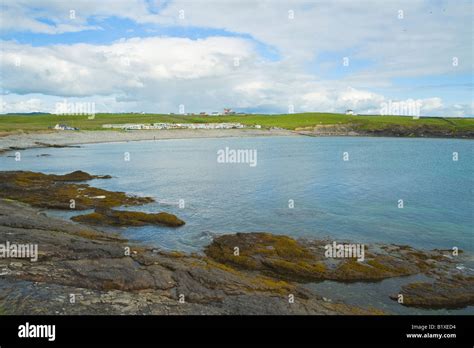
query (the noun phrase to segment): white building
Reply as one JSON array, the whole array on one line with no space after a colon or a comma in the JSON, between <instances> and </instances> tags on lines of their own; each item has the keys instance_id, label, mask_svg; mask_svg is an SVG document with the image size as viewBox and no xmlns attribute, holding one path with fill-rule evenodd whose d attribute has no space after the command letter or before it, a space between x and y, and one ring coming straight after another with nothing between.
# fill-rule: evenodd
<instances>
[{"instance_id":1,"label":"white building","mask_svg":"<svg viewBox=\"0 0 474 348\"><path fill-rule=\"evenodd\" d=\"M145 130L168 129L225 129L240 128L244 128L244 125L237 123L155 123L151 124L105 124L101 127L106 128L129 130Z\"/></svg>"},{"instance_id":2,"label":"white building","mask_svg":"<svg viewBox=\"0 0 474 348\"><path fill-rule=\"evenodd\" d=\"M54 128L56 130L78 130L78 128L68 126L64 124L56 124Z\"/></svg>"}]
</instances>

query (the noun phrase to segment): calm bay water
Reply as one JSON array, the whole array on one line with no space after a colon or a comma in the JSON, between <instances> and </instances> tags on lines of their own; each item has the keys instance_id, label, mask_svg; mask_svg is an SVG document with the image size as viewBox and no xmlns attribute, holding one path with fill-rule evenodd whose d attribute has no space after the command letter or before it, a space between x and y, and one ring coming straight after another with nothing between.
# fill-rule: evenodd
<instances>
[{"instance_id":1,"label":"calm bay water","mask_svg":"<svg viewBox=\"0 0 474 348\"><path fill-rule=\"evenodd\" d=\"M147 211L167 211L177 215L186 221L186 225L178 229L159 227L132 228L125 231L126 236L165 248L198 251L207 243L212 234L235 232L265 231L290 235L317 238L327 236L359 242L384 242L406 244L421 248L450 248L454 245L473 252L474 201L473 197L474 179L473 141L464 140L426 139L361 138L260 137L253 138L199 139L151 141L84 145L80 148L46 149L34 149L23 152L20 163L6 156L0 157L1 170L30 170L51 173L64 173L76 170L82 170L96 174L111 174L114 178L110 180L94 180L91 184L102 188L155 197L157 203L132 209ZM251 167L247 164L217 164L217 151L226 147L233 149L257 149L257 167ZM124 152L130 152L130 162L124 161ZM184 199L185 209L179 209L178 201ZM398 199L404 200L404 209L398 208ZM458 162L452 160L453 151L459 154ZM349 161L343 161L343 152L348 152ZM294 200L294 208L289 210L289 200ZM51 157L36 157L46 152Z\"/></svg>"},{"instance_id":2,"label":"calm bay water","mask_svg":"<svg viewBox=\"0 0 474 348\"><path fill-rule=\"evenodd\" d=\"M405 244L424 249L440 248L450 249L454 246L473 252L474 201L473 197L474 179L473 142L468 140L329 137L325 138L297 137L258 137L253 138L197 139L149 141L84 145L80 148L46 149L33 149L22 152L22 159L19 163L10 157L0 157L0 170L29 170L60 174L80 170L95 174L111 174L113 179L92 181L91 185L107 189L154 197L157 203L131 209L151 212L162 211L173 213L186 221L186 225L177 229L156 226L123 229L123 235L162 248L200 252L215 234L241 232L264 231L298 237L322 238L327 237L337 240L350 240L360 244L377 242ZM226 147L233 149L256 149L258 155L256 168L246 164L223 164L217 162L217 151ZM334 293L331 283L326 282L319 290ZM130 152L130 162L124 161L124 152ZM404 201L404 209L397 208L400 198ZM459 161L453 161L453 152L459 153ZM178 205L180 199L184 199L185 207L181 209ZM343 152L348 152L349 161L343 161ZM294 200L294 209L288 208L289 200ZM68 216L72 214L62 212L57 214ZM51 157L37 157L46 153Z\"/></svg>"}]
</instances>

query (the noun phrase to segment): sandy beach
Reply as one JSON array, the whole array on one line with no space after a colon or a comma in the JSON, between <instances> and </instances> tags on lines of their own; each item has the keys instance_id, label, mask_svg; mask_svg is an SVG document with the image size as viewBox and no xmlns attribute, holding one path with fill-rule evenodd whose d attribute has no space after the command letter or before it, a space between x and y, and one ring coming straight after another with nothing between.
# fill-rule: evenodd
<instances>
[{"instance_id":1,"label":"sandy beach","mask_svg":"<svg viewBox=\"0 0 474 348\"><path fill-rule=\"evenodd\" d=\"M193 130L183 129L178 129L174 130L142 130L122 132L123 131L62 131L43 133L20 133L8 135L0 137L0 153L12 150L21 150L31 148L54 146L66 146L95 143L120 142L147 140L179 139L194 138L210 138L233 137L281 136L298 135L298 133L292 131L279 129L221 129L211 130L197 129Z\"/></svg>"}]
</instances>

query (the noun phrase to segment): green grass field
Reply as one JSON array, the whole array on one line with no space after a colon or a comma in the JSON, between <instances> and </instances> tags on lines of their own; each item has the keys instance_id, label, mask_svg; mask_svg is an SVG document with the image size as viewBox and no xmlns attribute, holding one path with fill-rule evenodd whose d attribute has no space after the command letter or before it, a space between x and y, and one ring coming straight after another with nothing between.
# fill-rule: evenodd
<instances>
[{"instance_id":1,"label":"green grass field","mask_svg":"<svg viewBox=\"0 0 474 348\"><path fill-rule=\"evenodd\" d=\"M84 130L103 130L102 125L110 123L116 124L125 123L153 123L158 122L181 123L200 123L237 122L251 126L258 124L265 128L278 127L293 130L298 128L311 127L318 125L350 125L353 129L362 130L381 130L399 126L405 128L415 128L421 126L428 126L451 131L474 131L474 118L449 118L423 117L416 120L411 117L399 116L353 116L341 114L323 113L300 113L298 114L266 115L256 115L201 116L150 114L97 114L94 119L90 119L86 116L70 115L53 115L49 114L33 115L6 115L0 116L0 131L4 132L27 131L42 131L61 123Z\"/></svg>"}]
</instances>

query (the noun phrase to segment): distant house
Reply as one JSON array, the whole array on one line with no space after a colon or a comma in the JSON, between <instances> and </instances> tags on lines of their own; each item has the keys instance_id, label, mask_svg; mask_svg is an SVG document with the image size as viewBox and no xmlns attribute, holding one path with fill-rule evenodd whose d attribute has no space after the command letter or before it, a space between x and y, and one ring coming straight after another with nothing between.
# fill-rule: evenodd
<instances>
[{"instance_id":1,"label":"distant house","mask_svg":"<svg viewBox=\"0 0 474 348\"><path fill-rule=\"evenodd\" d=\"M353 110L349 109L347 110L346 110L345 114L348 115L357 115Z\"/></svg>"},{"instance_id":2,"label":"distant house","mask_svg":"<svg viewBox=\"0 0 474 348\"><path fill-rule=\"evenodd\" d=\"M232 115L236 113L232 110L233 109L228 108L224 108L224 115Z\"/></svg>"},{"instance_id":3,"label":"distant house","mask_svg":"<svg viewBox=\"0 0 474 348\"><path fill-rule=\"evenodd\" d=\"M54 128L56 130L78 130L78 128L67 126L69 125L61 124L56 124Z\"/></svg>"},{"instance_id":4,"label":"distant house","mask_svg":"<svg viewBox=\"0 0 474 348\"><path fill-rule=\"evenodd\" d=\"M221 114L218 112L211 112L211 114L209 115L214 116L218 116Z\"/></svg>"}]
</instances>

